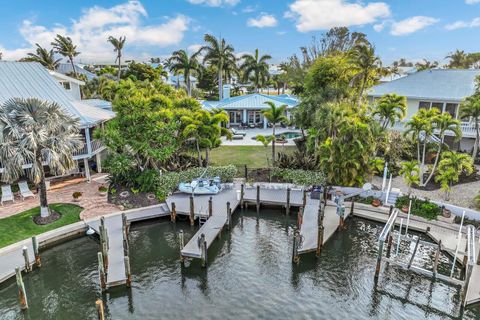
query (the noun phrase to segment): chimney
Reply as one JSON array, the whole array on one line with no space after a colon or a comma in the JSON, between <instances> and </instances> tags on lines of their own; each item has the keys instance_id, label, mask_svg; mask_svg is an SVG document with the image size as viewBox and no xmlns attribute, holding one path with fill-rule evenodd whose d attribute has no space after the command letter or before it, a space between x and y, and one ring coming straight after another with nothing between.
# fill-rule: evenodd
<instances>
[{"instance_id":1,"label":"chimney","mask_svg":"<svg viewBox=\"0 0 480 320\"><path fill-rule=\"evenodd\" d=\"M227 99L230 98L231 85L230 84L226 84L224 85L223 86L223 99Z\"/></svg>"}]
</instances>

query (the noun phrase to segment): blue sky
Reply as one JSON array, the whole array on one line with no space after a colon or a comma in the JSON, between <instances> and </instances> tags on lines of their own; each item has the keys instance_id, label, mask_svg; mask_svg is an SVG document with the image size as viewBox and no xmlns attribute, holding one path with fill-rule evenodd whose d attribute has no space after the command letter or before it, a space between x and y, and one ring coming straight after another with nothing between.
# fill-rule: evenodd
<instances>
[{"instance_id":1,"label":"blue sky","mask_svg":"<svg viewBox=\"0 0 480 320\"><path fill-rule=\"evenodd\" d=\"M22 0L18 1L3 1L0 13L0 50L6 60L20 58L30 51L36 42L47 47L56 33L67 34L73 38L82 53L78 58L84 62L109 62L114 59L111 47L106 41L107 35L127 35L126 58L147 59L152 56L168 56L173 50L182 49L193 50L201 44L205 32L223 36L234 46L237 52L253 52L255 48L272 55L274 62L279 62L294 53L298 53L298 48L310 43L312 36L318 36L333 26L347 25L350 29L366 33L384 62L388 63L402 57L413 60L424 58L442 61L448 53L458 48L468 52L480 51L480 0L361 0L203 0L81 1Z\"/></svg>"}]
</instances>

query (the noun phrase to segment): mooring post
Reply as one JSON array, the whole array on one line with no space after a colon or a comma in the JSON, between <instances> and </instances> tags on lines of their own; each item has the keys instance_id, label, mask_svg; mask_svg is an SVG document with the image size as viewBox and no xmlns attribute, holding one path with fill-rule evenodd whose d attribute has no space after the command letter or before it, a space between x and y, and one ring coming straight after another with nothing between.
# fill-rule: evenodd
<instances>
[{"instance_id":1,"label":"mooring post","mask_svg":"<svg viewBox=\"0 0 480 320\"><path fill-rule=\"evenodd\" d=\"M125 234L128 238L129 230L129 226L128 221L126 215L126 213L124 212L122 212L122 223L125 228Z\"/></svg>"},{"instance_id":2,"label":"mooring post","mask_svg":"<svg viewBox=\"0 0 480 320\"><path fill-rule=\"evenodd\" d=\"M184 263L184 259L182 254L181 251L183 250L184 246L184 234L183 230L180 230L178 235L179 239L180 255L180 261L182 265Z\"/></svg>"},{"instance_id":3,"label":"mooring post","mask_svg":"<svg viewBox=\"0 0 480 320\"><path fill-rule=\"evenodd\" d=\"M379 240L379 246L377 260L375 272L375 278L378 278L381 267L381 262L383 254L384 240Z\"/></svg>"},{"instance_id":4,"label":"mooring post","mask_svg":"<svg viewBox=\"0 0 480 320\"><path fill-rule=\"evenodd\" d=\"M305 189L303 189L303 205L301 206L305 207L306 206L307 194L307 190Z\"/></svg>"},{"instance_id":5,"label":"mooring post","mask_svg":"<svg viewBox=\"0 0 480 320\"><path fill-rule=\"evenodd\" d=\"M260 185L257 185L256 200L256 205L257 215L260 211Z\"/></svg>"},{"instance_id":6,"label":"mooring post","mask_svg":"<svg viewBox=\"0 0 480 320\"><path fill-rule=\"evenodd\" d=\"M297 219L297 229L300 230L303 222L303 213L304 207L300 207L298 212Z\"/></svg>"},{"instance_id":7,"label":"mooring post","mask_svg":"<svg viewBox=\"0 0 480 320\"><path fill-rule=\"evenodd\" d=\"M244 207L244 194L245 190L244 190L245 188L244 184L241 184L240 200L240 205L242 210Z\"/></svg>"},{"instance_id":8,"label":"mooring post","mask_svg":"<svg viewBox=\"0 0 480 320\"><path fill-rule=\"evenodd\" d=\"M171 205L171 212L170 214L171 222L175 223L176 221L176 206L175 202L172 202Z\"/></svg>"},{"instance_id":9,"label":"mooring post","mask_svg":"<svg viewBox=\"0 0 480 320\"><path fill-rule=\"evenodd\" d=\"M195 221L194 212L194 199L192 194L190 197L190 217L189 215L190 221L190 225L193 226Z\"/></svg>"},{"instance_id":10,"label":"mooring post","mask_svg":"<svg viewBox=\"0 0 480 320\"><path fill-rule=\"evenodd\" d=\"M248 169L246 164L244 167L244 171L245 181L249 180L248 179Z\"/></svg>"},{"instance_id":11,"label":"mooring post","mask_svg":"<svg viewBox=\"0 0 480 320\"><path fill-rule=\"evenodd\" d=\"M324 233L324 228L323 224L324 218L324 208L322 208L322 201L320 201L319 204L317 221L318 227L317 245L316 252L316 256L319 257L321 252L321 249L323 245Z\"/></svg>"},{"instance_id":12,"label":"mooring post","mask_svg":"<svg viewBox=\"0 0 480 320\"><path fill-rule=\"evenodd\" d=\"M100 284L102 291L106 289L106 277L104 265L103 261L104 261L101 251L97 253L98 261L98 268L99 274Z\"/></svg>"},{"instance_id":13,"label":"mooring post","mask_svg":"<svg viewBox=\"0 0 480 320\"><path fill-rule=\"evenodd\" d=\"M95 304L96 306L98 317L99 320L105 320L105 316L104 307L103 301L101 299L97 299Z\"/></svg>"},{"instance_id":14,"label":"mooring post","mask_svg":"<svg viewBox=\"0 0 480 320\"><path fill-rule=\"evenodd\" d=\"M25 245L22 249L24 259L25 267L25 272L27 272L27 273L31 271L30 259L29 258L28 249Z\"/></svg>"},{"instance_id":15,"label":"mooring post","mask_svg":"<svg viewBox=\"0 0 480 320\"><path fill-rule=\"evenodd\" d=\"M24 284L20 268L17 267L16 269L15 267L16 279L19 295L19 300L21 308L22 309L27 309L28 307L28 302L27 298Z\"/></svg>"},{"instance_id":16,"label":"mooring post","mask_svg":"<svg viewBox=\"0 0 480 320\"><path fill-rule=\"evenodd\" d=\"M442 247L441 240L439 240L436 252L435 254L435 258L433 268L433 276L435 277L437 275L437 271L438 267L439 259L441 251L441 245Z\"/></svg>"},{"instance_id":17,"label":"mooring post","mask_svg":"<svg viewBox=\"0 0 480 320\"><path fill-rule=\"evenodd\" d=\"M298 263L299 261L298 249L300 245L300 233L298 229L296 227L294 230L293 243L293 247L292 262L294 263Z\"/></svg>"},{"instance_id":18,"label":"mooring post","mask_svg":"<svg viewBox=\"0 0 480 320\"><path fill-rule=\"evenodd\" d=\"M207 244L205 239L205 235L203 232L200 237L200 242L199 244L201 249L201 253L202 267L206 267L207 265Z\"/></svg>"},{"instance_id":19,"label":"mooring post","mask_svg":"<svg viewBox=\"0 0 480 320\"><path fill-rule=\"evenodd\" d=\"M32 245L35 259L35 263L36 267L41 267L41 260L39 252L39 248L38 241L36 236L32 237Z\"/></svg>"},{"instance_id":20,"label":"mooring post","mask_svg":"<svg viewBox=\"0 0 480 320\"><path fill-rule=\"evenodd\" d=\"M131 272L129 256L124 256L125 271L126 277L126 286L129 287L131 286Z\"/></svg>"},{"instance_id":21,"label":"mooring post","mask_svg":"<svg viewBox=\"0 0 480 320\"><path fill-rule=\"evenodd\" d=\"M286 199L286 215L288 216L290 213L290 202L291 194L291 190L288 186L287 190Z\"/></svg>"},{"instance_id":22,"label":"mooring post","mask_svg":"<svg viewBox=\"0 0 480 320\"><path fill-rule=\"evenodd\" d=\"M229 231L231 228L231 209L230 202L227 202L226 207L227 205L227 227Z\"/></svg>"},{"instance_id":23,"label":"mooring post","mask_svg":"<svg viewBox=\"0 0 480 320\"><path fill-rule=\"evenodd\" d=\"M350 212L350 216L353 216L354 212L354 206L355 202L352 198Z\"/></svg>"},{"instance_id":24,"label":"mooring post","mask_svg":"<svg viewBox=\"0 0 480 320\"><path fill-rule=\"evenodd\" d=\"M391 253L391 249L393 241L393 237L389 232L388 237L387 248L386 257L389 258L390 258Z\"/></svg>"}]
</instances>

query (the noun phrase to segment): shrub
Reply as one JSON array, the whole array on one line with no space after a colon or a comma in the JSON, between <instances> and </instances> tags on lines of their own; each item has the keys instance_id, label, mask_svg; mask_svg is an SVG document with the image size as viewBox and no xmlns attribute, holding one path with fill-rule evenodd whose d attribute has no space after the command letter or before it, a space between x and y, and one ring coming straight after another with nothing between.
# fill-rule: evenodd
<instances>
[{"instance_id":1,"label":"shrub","mask_svg":"<svg viewBox=\"0 0 480 320\"><path fill-rule=\"evenodd\" d=\"M411 214L422 217L426 219L431 220L436 219L437 215L441 214L441 208L437 204L433 203L428 200L421 200L416 197L412 198L412 203ZM395 207L400 209L403 207L409 207L410 198L407 196L402 196L397 198L395 205Z\"/></svg>"},{"instance_id":2,"label":"shrub","mask_svg":"<svg viewBox=\"0 0 480 320\"><path fill-rule=\"evenodd\" d=\"M77 199L81 197L82 196L82 192L76 191L77 192L73 192L72 197L75 199Z\"/></svg>"},{"instance_id":3,"label":"shrub","mask_svg":"<svg viewBox=\"0 0 480 320\"><path fill-rule=\"evenodd\" d=\"M277 177L280 181L300 185L319 185L324 184L325 180L325 176L321 172L296 169L292 169L272 168L272 177Z\"/></svg>"},{"instance_id":4,"label":"shrub","mask_svg":"<svg viewBox=\"0 0 480 320\"><path fill-rule=\"evenodd\" d=\"M292 154L278 153L276 164L279 168L290 169L313 170L317 169L319 166L319 158L314 154L308 154L305 152L296 151Z\"/></svg>"},{"instance_id":5,"label":"shrub","mask_svg":"<svg viewBox=\"0 0 480 320\"><path fill-rule=\"evenodd\" d=\"M475 197L474 199L475 207L478 209L480 209L480 191Z\"/></svg>"}]
</instances>

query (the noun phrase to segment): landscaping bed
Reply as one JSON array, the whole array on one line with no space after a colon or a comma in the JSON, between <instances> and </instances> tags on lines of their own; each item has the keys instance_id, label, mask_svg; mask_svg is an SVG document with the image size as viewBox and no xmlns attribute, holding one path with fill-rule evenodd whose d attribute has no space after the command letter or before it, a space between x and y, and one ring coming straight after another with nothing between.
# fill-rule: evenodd
<instances>
[{"instance_id":1,"label":"landscaping bed","mask_svg":"<svg viewBox=\"0 0 480 320\"><path fill-rule=\"evenodd\" d=\"M428 220L436 220L438 215L442 214L442 208L436 204L427 200L422 200L415 197L411 198L412 202L411 214L422 217ZM405 212L409 206L410 198L407 196L402 196L397 198L395 205L395 207Z\"/></svg>"},{"instance_id":2,"label":"landscaping bed","mask_svg":"<svg viewBox=\"0 0 480 320\"><path fill-rule=\"evenodd\" d=\"M149 206L159 204L160 202L154 193L148 192L140 192L137 190L123 186L116 185L111 187L109 191L108 198L108 202L111 203L122 206L126 209L130 209Z\"/></svg>"},{"instance_id":3,"label":"landscaping bed","mask_svg":"<svg viewBox=\"0 0 480 320\"><path fill-rule=\"evenodd\" d=\"M476 169L471 175L461 174L457 183L452 184L452 186L458 185L475 182L480 181L480 175ZM426 191L432 191L439 190L441 187L440 183L435 182L435 177L433 177L425 187L421 187L413 185L412 186L413 189L421 190ZM425 180L428 176L429 175L425 175Z\"/></svg>"}]
</instances>

